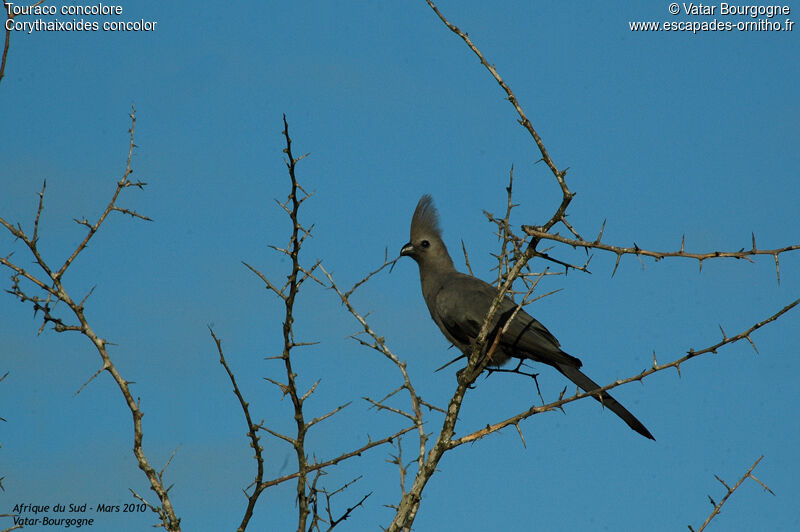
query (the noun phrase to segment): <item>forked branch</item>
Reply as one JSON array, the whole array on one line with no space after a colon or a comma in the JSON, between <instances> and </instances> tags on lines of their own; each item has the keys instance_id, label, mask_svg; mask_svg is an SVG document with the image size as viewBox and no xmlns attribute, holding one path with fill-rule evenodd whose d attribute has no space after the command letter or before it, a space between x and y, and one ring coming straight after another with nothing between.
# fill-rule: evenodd
<instances>
[{"instance_id":1,"label":"forked branch","mask_svg":"<svg viewBox=\"0 0 800 532\"><path fill-rule=\"evenodd\" d=\"M33 231L30 238L19 224L14 225L2 218L0 222L12 235L23 242L33 257L35 263L44 273L47 280L43 281L23 267L13 262L10 255L0 259L0 263L13 271L11 293L24 303L31 303L36 313L41 312L43 316L40 332L50 323L56 332L77 332L87 337L93 344L101 359L101 366L78 391L82 389L103 371L108 372L116 383L131 413L133 421L133 451L139 467L149 480L151 490L155 492L160 502L159 506L148 503L148 507L159 515L161 526L170 531L180 531L180 520L176 515L163 480L164 470L156 471L151 465L143 449L143 439L142 412L138 400L134 399L127 380L118 371L108 351L108 342L94 331L84 311L84 305L91 291L78 301L72 298L62 281L64 274L86 247L92 237L98 232L109 215L114 212L126 213L143 220L149 219L130 210L119 207L117 201L122 191L132 186L142 189L146 184L142 182L133 182L129 178L133 171L131 165L134 150L135 108L132 108L129 146L125 172L119 180L111 199L98 219L93 224L83 219L77 223L88 228L88 232L59 268L53 269L39 250L40 220L44 204L45 184L40 193ZM56 306L59 302L73 314L74 323L67 323L64 318L56 314ZM30 282L43 294L29 294L21 283L22 278Z\"/></svg>"}]
</instances>

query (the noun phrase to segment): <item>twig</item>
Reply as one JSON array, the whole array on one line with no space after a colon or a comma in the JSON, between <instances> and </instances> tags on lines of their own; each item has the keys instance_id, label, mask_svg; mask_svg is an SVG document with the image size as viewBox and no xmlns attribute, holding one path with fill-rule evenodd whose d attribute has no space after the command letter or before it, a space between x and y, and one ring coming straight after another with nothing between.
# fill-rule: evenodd
<instances>
[{"instance_id":1,"label":"twig","mask_svg":"<svg viewBox=\"0 0 800 532\"><path fill-rule=\"evenodd\" d=\"M726 503L728 499L742 484L748 477L753 479L772 495L775 495L765 484L752 475L752 473L762 459L763 455L758 458L742 477L737 482L733 487L729 487L719 476L715 475L715 477L726 489L726 493L718 504L709 496L709 499L714 506L713 510L701 526L696 532L701 532L705 529L710 522L720 513L722 506ZM693 527L690 524L688 527L691 532L695 532Z\"/></svg>"},{"instance_id":2,"label":"twig","mask_svg":"<svg viewBox=\"0 0 800 532\"><path fill-rule=\"evenodd\" d=\"M704 354L717 352L719 348L749 338L752 333L763 326L777 319L800 303L799 298L774 314L735 336L722 338L724 340L700 350L691 350L684 356L671 362L661 365L654 359L653 365L648 369L634 376L616 381L608 385L589 392L581 392L569 397L563 397L558 400L542 406L533 406L525 411L500 422L492 424L488 424L482 429L454 440L447 442L448 447L453 448L474 441L534 415L560 408L564 405L586 397L595 396L600 393L634 381L641 381L653 374L673 367L679 372L681 364L691 359Z\"/></svg>"},{"instance_id":3,"label":"twig","mask_svg":"<svg viewBox=\"0 0 800 532\"><path fill-rule=\"evenodd\" d=\"M558 208L549 221L544 224L545 230L549 230L555 224L563 220L568 206L575 194L570 191L565 180L566 170L559 170L550 156L541 138L526 115L513 92L500 75L494 66L489 63L481 52L468 36L456 26L448 21L431 0L425 0L440 19L450 30L461 38L478 58L483 66L487 69L506 94L508 100L515 109L519 117L518 121L530 134L537 146L545 163L554 175L562 191L562 201Z\"/></svg>"},{"instance_id":4,"label":"twig","mask_svg":"<svg viewBox=\"0 0 800 532\"><path fill-rule=\"evenodd\" d=\"M343 453L336 457L319 463L308 464L305 470L306 475L313 472L339 463L353 457L359 456L366 451L378 446L393 442L397 438L416 428L412 425L378 440L372 440L360 447L349 452ZM300 472L296 472L264 482L260 487L261 490L271 487L296 478L300 478Z\"/></svg>"},{"instance_id":5,"label":"twig","mask_svg":"<svg viewBox=\"0 0 800 532\"><path fill-rule=\"evenodd\" d=\"M258 431L260 427L253 422L249 409L249 404L244 398L239 388L234 375L227 363L222 347L221 341L215 334L212 328L209 325L209 330L217 348L220 363L224 368L230 380L233 387L233 391L239 402L245 417L246 424L248 429L247 435L250 440L250 446L254 451L254 458L257 464L256 473L253 483L257 488L248 496L248 504L240 525L237 530L243 532L252 516L257 501L260 494L263 489L258 489L262 484L263 480L264 470L263 447L260 446Z\"/></svg>"},{"instance_id":6,"label":"twig","mask_svg":"<svg viewBox=\"0 0 800 532\"><path fill-rule=\"evenodd\" d=\"M652 257L657 261L667 257L688 258L698 260L701 268L703 261L718 258L729 258L750 260L750 256L769 255L774 257L776 265L776 274L780 282L780 272L778 262L778 256L789 251L800 250L800 245L792 245L781 248L765 250L757 248L754 235L752 241L752 248L747 250L743 248L737 251L715 251L704 253L691 253L685 251L685 239L683 239L679 251L652 251L640 248L636 243L633 247L614 246L600 242L603 230L602 228L597 240L591 242L583 240L564 237L558 234L552 234L540 228L532 226L522 226L523 231L534 238L552 240L575 247L581 247L587 249L599 249L617 254L617 259L614 271L615 272L622 256L627 254Z\"/></svg>"},{"instance_id":7,"label":"twig","mask_svg":"<svg viewBox=\"0 0 800 532\"><path fill-rule=\"evenodd\" d=\"M3 2L6 12L7 18L4 26L6 31L5 36L2 57L0 60L0 81L1 83L4 76L10 44L10 35L12 31L8 25L14 19L16 15L12 14L11 9L11 3L4 0ZM41 5L46 0L40 0L30 6L33 7Z\"/></svg>"},{"instance_id":8,"label":"twig","mask_svg":"<svg viewBox=\"0 0 800 532\"><path fill-rule=\"evenodd\" d=\"M124 211L115 204L122 190L131 186L143 187L145 183L128 181L132 170L131 163L135 145L134 136L136 119L133 105L130 115L131 122L129 146L125 172L119 181L110 201L101 215L94 224L84 221L78 222L89 228L89 232L57 270L52 270L38 248L39 223L43 207L45 188L44 184L40 193L32 236L28 237L19 224L15 226L0 217L0 224L25 244L36 262L50 280L46 283L42 281L11 261L10 256L0 259L0 263L13 270L11 293L24 303L29 302L33 304L35 312L42 311L44 315L42 329L46 323L52 323L56 332L78 331L92 342L101 358L102 366L98 372L107 371L112 377L123 396L133 419L133 451L140 469L144 472L150 483L150 487L158 496L161 506L150 508L158 513L162 526L169 531L180 531L180 520L176 515L163 480L164 471L158 472L151 466L145 454L142 443L143 438L142 413L138 400L134 399L128 382L119 372L113 362L107 349L109 342L94 331L85 315L83 305L87 297L78 303L73 300L62 283L64 274L73 262L86 247L89 241L99 230L109 214L115 211ZM56 302L63 302L77 318L77 324L66 324L61 318L51 314ZM27 295L19 283L20 277L27 279L47 294L46 298ZM89 382L96 377L97 373L90 378Z\"/></svg>"},{"instance_id":9,"label":"twig","mask_svg":"<svg viewBox=\"0 0 800 532\"><path fill-rule=\"evenodd\" d=\"M406 368L406 364L402 361L389 349L384 337L378 335L370 326L364 317L356 311L346 294L353 291L343 292L338 286L330 273L320 266L328 280L332 289L336 292L342 302L350 313L362 326L365 334L373 339L373 343L368 343L358 338L359 342L377 351L393 363L400 370L403 380L403 384L401 388L407 390L411 401L412 411L412 417L419 436L419 449L417 457L417 462L420 467L423 463L428 436L424 429L424 421L421 406L426 404L418 394L412 384Z\"/></svg>"}]
</instances>

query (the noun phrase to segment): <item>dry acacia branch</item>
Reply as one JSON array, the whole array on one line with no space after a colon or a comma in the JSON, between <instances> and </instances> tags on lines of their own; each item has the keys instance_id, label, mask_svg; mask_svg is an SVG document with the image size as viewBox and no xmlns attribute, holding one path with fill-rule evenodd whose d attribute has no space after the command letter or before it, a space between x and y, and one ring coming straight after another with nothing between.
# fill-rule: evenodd
<instances>
[{"instance_id":1,"label":"dry acacia branch","mask_svg":"<svg viewBox=\"0 0 800 532\"><path fill-rule=\"evenodd\" d=\"M652 251L640 248L636 243L633 247L625 247L609 245L601 242L602 229L597 239L591 242L580 239L575 239L564 237L558 234L552 234L541 228L532 226L521 226L524 232L537 239L543 239L555 241L572 246L573 248L580 247L586 249L599 249L617 254L617 259L614 271L615 272L622 256L626 254L651 257L658 261L667 257L688 258L698 260L701 268L703 261L718 258L729 258L750 260L751 256L769 255L774 257L778 279L780 282L780 272L778 262L779 255L791 251L800 250L800 245L793 245L775 249L766 250L757 248L754 235L752 237L752 247L748 249L742 248L737 251L715 251L703 253L691 253L685 251L685 239L683 239L679 251Z\"/></svg>"},{"instance_id":2,"label":"dry acacia branch","mask_svg":"<svg viewBox=\"0 0 800 532\"><path fill-rule=\"evenodd\" d=\"M712 511L700 528L696 532L702 532L715 517L720 513L722 506L726 503L728 499L742 484L747 478L751 478L763 487L767 491L773 495L775 494L762 482L752 475L752 473L762 459L763 455L758 458L741 478L737 482L732 488L719 477L715 474L715 478L726 488L726 493L718 504L709 496L709 499L714 507ZM695 532L695 529L690 524L688 527L691 532Z\"/></svg>"},{"instance_id":3,"label":"dry acacia branch","mask_svg":"<svg viewBox=\"0 0 800 532\"><path fill-rule=\"evenodd\" d=\"M14 19L16 15L12 14L11 3L4 0L3 2L6 12L7 17L6 21L6 25L4 25L6 31L5 36L2 57L0 60L0 81L1 83L4 76L10 44L10 40L11 30L8 25ZM33 7L41 5L46 0L40 0L31 5Z\"/></svg>"},{"instance_id":4,"label":"dry acacia branch","mask_svg":"<svg viewBox=\"0 0 800 532\"><path fill-rule=\"evenodd\" d=\"M134 498L141 501L143 503L152 511L155 513L158 513L158 508L136 492L136 491L130 488L129 489L129 490Z\"/></svg>"},{"instance_id":5,"label":"dry acacia branch","mask_svg":"<svg viewBox=\"0 0 800 532\"><path fill-rule=\"evenodd\" d=\"M374 276L380 272L388 266L392 265L395 263L388 260L388 248L385 251L384 263L376 269L369 273L360 280L353 285L353 287L344 294L344 298L348 298L361 286ZM319 284L325 284L320 281L317 281Z\"/></svg>"},{"instance_id":6,"label":"dry acacia branch","mask_svg":"<svg viewBox=\"0 0 800 532\"><path fill-rule=\"evenodd\" d=\"M258 431L260 427L253 422L249 409L249 404L244 398L239 388L234 375L227 363L224 354L221 341L215 334L212 328L208 328L217 348L220 359L220 363L224 368L230 380L233 387L234 394L237 398L244 415L248 430L247 435L250 440L250 445L254 452L254 457L257 465L255 477L253 483L257 487L248 497L248 503L240 525L236 530L240 532L243 532L252 516L256 503L261 492L258 488L263 483L264 468L263 449L260 445Z\"/></svg>"},{"instance_id":7,"label":"dry acacia branch","mask_svg":"<svg viewBox=\"0 0 800 532\"><path fill-rule=\"evenodd\" d=\"M330 511L330 507L328 504L328 513L331 518L330 524L329 531L342 522L349 518L349 517L354 510L363 505L367 498L372 495L373 492L369 492L369 493L362 497L360 501L353 506L347 508L345 512L337 519L333 519ZM328 497L327 492L325 497Z\"/></svg>"},{"instance_id":8,"label":"dry acacia branch","mask_svg":"<svg viewBox=\"0 0 800 532\"><path fill-rule=\"evenodd\" d=\"M498 259L496 284L499 286L504 280L510 268L509 261L509 252L508 247L510 243L514 251L514 256L519 255L520 245L520 240L515 236L511 230L510 222L511 212L515 206L512 201L514 167L512 166L509 173L509 182L506 188L508 200L505 216L501 219L495 219L492 214L484 211L488 219L498 225L498 231L497 235L501 242L500 253L494 256Z\"/></svg>"},{"instance_id":9,"label":"dry acacia branch","mask_svg":"<svg viewBox=\"0 0 800 532\"><path fill-rule=\"evenodd\" d=\"M568 267L573 267L535 250L543 237L534 235L522 252L522 239L507 237L509 242L520 243L515 252L516 263L501 287L499 296L494 302L484 323L479 337L470 353L468 366L459 374L459 385L448 408L448 412L439 438L427 457L424 467L420 468L413 486L404 497L389 530L396 531L411 529L421 498L421 492L427 479L433 474L436 464L443 453L449 449L447 445L464 443L467 439L450 440L453 431L466 387L481 371L481 356L486 346L487 335L492 316L496 311L503 294L510 289L510 284L520 273L522 267L536 255ZM580 234L566 219L566 211L574 195L567 186L565 179L566 170L559 170L551 159L540 138L525 115L514 94L493 66L487 62L483 55L464 32L448 21L431 0L425 0L444 24L462 39L503 89L520 117L520 122L530 133L542 154L542 158L556 178L562 192L562 199L556 211L546 223L536 228L547 235L553 226L560 222L578 239L582 240ZM777 318L794 306L797 301L733 339L725 339L719 344L706 349L709 353L719 346L746 338L750 341L749 334L759 327ZM661 368L654 362L654 370L635 376L629 380L641 380L647 374L670 367L680 368L680 363L702 353L692 351L685 357ZM499 335L488 348L488 354L483 358L484 364L489 360ZM592 394L578 394L562 401L567 402L598 393L594 390ZM525 417L515 416L502 425L514 424L519 429L518 421ZM540 408L552 409L564 404L560 401ZM501 236L505 227L502 222L494 220L499 226ZM502 254L498 259L502 270L504 258ZM619 381L604 389L609 389L626 381ZM480 436L476 433L471 435L473 440ZM586 265L578 269L586 271ZM501 279L503 272L497 272Z\"/></svg>"},{"instance_id":10,"label":"dry acacia branch","mask_svg":"<svg viewBox=\"0 0 800 532\"><path fill-rule=\"evenodd\" d=\"M265 284L267 289L271 290L279 297L286 300L286 296L283 291L284 290L279 289L269 281L269 279L256 269L247 263L242 260L242 264L244 265L258 276Z\"/></svg>"},{"instance_id":11,"label":"dry acacia branch","mask_svg":"<svg viewBox=\"0 0 800 532\"><path fill-rule=\"evenodd\" d=\"M505 92L508 100L513 106L519 116L519 122L530 134L537 146L541 154L541 160L544 161L555 177L562 191L562 201L553 216L544 225L546 231L560 221L565 220L565 214L568 206L575 194L570 191L565 180L566 170L559 170L550 156L541 138L526 115L513 92L500 75L494 66L489 63L481 52L468 36L456 26L447 20L431 0L425 0L440 19L449 29L463 40Z\"/></svg>"},{"instance_id":12,"label":"dry acacia branch","mask_svg":"<svg viewBox=\"0 0 800 532\"><path fill-rule=\"evenodd\" d=\"M3 51L2 53L2 57L0 60L0 84L4 76L8 53L10 46L10 38L11 30L6 27ZM12 20L12 16L10 12L10 8L7 2L4 0L4 6L6 9L7 21Z\"/></svg>"},{"instance_id":13,"label":"dry acacia branch","mask_svg":"<svg viewBox=\"0 0 800 532\"><path fill-rule=\"evenodd\" d=\"M1 377L0 378L0 382L1 382L7 377L9 373L7 372ZM4 491L4 487L3 489L2 484L3 477L0 477L0 491ZM0 415L0 421L1 421L5 422L6 420L2 417Z\"/></svg>"},{"instance_id":14,"label":"dry acacia branch","mask_svg":"<svg viewBox=\"0 0 800 532\"><path fill-rule=\"evenodd\" d=\"M474 275L471 266L465 244L463 240L464 239L461 240L462 250L465 261L465 265L470 275Z\"/></svg>"},{"instance_id":15,"label":"dry acacia branch","mask_svg":"<svg viewBox=\"0 0 800 532\"><path fill-rule=\"evenodd\" d=\"M351 404L351 401L346 403L338 406L332 410L326 413L321 416L316 417L308 422L307 426L310 427L322 421L323 421L336 414Z\"/></svg>"},{"instance_id":16,"label":"dry acacia branch","mask_svg":"<svg viewBox=\"0 0 800 532\"><path fill-rule=\"evenodd\" d=\"M514 265L508 269L504 282L499 284L498 294L490 306L479 333L472 347L466 368L459 372L457 387L449 403L442 428L435 443L420 466L411 488L403 495L394 518L388 529L391 532L410 530L418 510L423 489L434 472L442 456L449 448L466 391L485 367L490 363L494 350L497 346L499 335L494 338L494 343L487 348L487 342L493 320L505 296L512 288L513 283L530 260L537 254L536 247L538 240L533 239L523 251L518 251ZM490 65L465 33L449 22L430 0L425 0L448 28L462 38L505 91L520 117L520 122L532 136L542 154L542 158L554 174L562 190L562 201L555 213L545 225L548 229L564 217L564 213L574 194L570 192L564 179L565 171L559 171L550 157L541 139L524 113L512 91L500 76L494 67ZM501 266L505 259L499 258Z\"/></svg>"},{"instance_id":17,"label":"dry acacia branch","mask_svg":"<svg viewBox=\"0 0 800 532\"><path fill-rule=\"evenodd\" d=\"M559 170L549 155L541 139L526 116L514 93L500 75L494 66L490 64L468 35L446 19L431 0L425 0L444 24L464 41L505 92L509 101L514 107L519 117L519 122L530 133L541 153L543 160L556 178L562 191L562 201L553 216L542 227L523 226L523 230L535 239L530 244L535 247L540 239L551 239L577 247L604 249L618 254L614 272L622 255L627 254L650 256L657 260L670 256L696 258L702 267L703 260L720 257L745 258L754 255L770 255L775 259L777 279L780 283L779 255L789 251L800 249L800 244L772 250L757 250L754 235L752 250L733 252L715 252L700 254L685 253L682 246L679 252L662 252L642 250L636 245L632 248L609 246L600 243L599 239L595 242L588 242L582 239L579 234L569 223L566 218L566 210L574 195L569 189L565 180L566 170ZM570 239L549 233L550 229L560 221L577 239ZM555 260L542 254L542 256L550 260ZM585 268L575 267L586 272Z\"/></svg>"},{"instance_id":18,"label":"dry acacia branch","mask_svg":"<svg viewBox=\"0 0 800 532\"><path fill-rule=\"evenodd\" d=\"M368 441L365 445L323 462L309 461L305 448L306 435L313 426L339 412L351 403L346 403L308 421L304 409L305 401L310 398L319 383L317 380L304 394L298 390L297 375L292 362L293 348L313 345L317 342L299 342L294 339L295 302L303 283L310 279L321 285L326 286L315 274L317 268L322 269L318 260L309 268L300 264L300 255L305 239L311 235L311 227L304 228L299 220L299 208L310 196L298 182L296 174L297 163L306 156L294 157L292 150L292 140L289 134L287 119L283 116L283 134L286 144L284 150L291 186L287 201L275 201L287 213L292 225L289 242L285 247L269 246L290 258L291 264L287 280L280 288L251 265L243 263L263 281L267 289L275 293L284 304L285 310L282 322L283 346L280 355L268 358L282 361L285 372L281 383L268 377L264 379L279 387L283 395L291 399L296 429L292 436L283 434L261 424L254 424L247 411L247 407L220 350L221 360L233 383L235 392L245 412L251 445L257 449L258 470L255 481L251 484L252 492L248 497L248 509L239 530L244 530L252 514L252 509L258 497L264 490L290 480L296 480L296 499L298 510L298 531L319 530L321 522L326 521L319 513L319 493L329 494L325 489L317 487L318 480L325 474L325 469L373 448L390 443L416 427L407 427L377 441ZM255 435L258 430L262 430L289 444L294 448L297 459L297 472L267 481L263 480L261 451ZM346 299L361 285L391 263L386 260L383 265L358 282L347 294L339 294ZM360 503L349 509L341 516L335 519L329 514L330 529L348 517L352 511L363 503L364 498Z\"/></svg>"},{"instance_id":19,"label":"dry acacia branch","mask_svg":"<svg viewBox=\"0 0 800 532\"><path fill-rule=\"evenodd\" d=\"M110 202L95 223L91 224L87 222L78 222L82 225L86 225L88 231L86 235L73 252L54 275L54 280L60 278L75 259L86 247L92 238L97 232L109 214L115 211L128 213L133 212L118 208L116 202L122 190L131 186L136 186L141 189L147 184L139 181L134 183L129 181L129 177L132 173L131 163L135 144L133 141L136 121L135 116L135 107L132 106L130 135L131 139L126 165L125 171L119 182ZM134 217L140 218L146 221L152 221L148 218L138 214Z\"/></svg>"},{"instance_id":20,"label":"dry acacia branch","mask_svg":"<svg viewBox=\"0 0 800 532\"><path fill-rule=\"evenodd\" d=\"M354 510L363 505L367 498L371 496L372 492L365 495L354 505L346 509L338 518L334 518L333 515L331 505L331 499L336 495L342 492L362 478L362 476L359 476L331 493L323 490L326 498L326 512L328 516L328 520L329 526L328 531L332 530L334 527L348 519Z\"/></svg>"},{"instance_id":21,"label":"dry acacia branch","mask_svg":"<svg viewBox=\"0 0 800 532\"><path fill-rule=\"evenodd\" d=\"M515 425L520 421L536 414L554 410L564 405L587 397L594 396L603 391L608 391L621 385L636 381L641 381L653 374L674 367L679 373L681 364L700 355L717 352L720 348L746 339L752 342L749 335L765 325L774 321L795 307L800 303L799 298L774 314L736 335L731 337L724 337L721 341L700 350L691 350L684 356L665 364L658 364L654 357L653 365L648 369L634 376L616 381L608 385L589 392L581 392L569 397L563 397L558 400L542 406L533 406L523 412L497 423L491 424L479 430L449 442L451 448L477 440L511 425Z\"/></svg>"},{"instance_id":22,"label":"dry acacia branch","mask_svg":"<svg viewBox=\"0 0 800 532\"><path fill-rule=\"evenodd\" d=\"M477 376L490 359L494 345L489 347L488 353L481 364L479 359L484 347L492 318L498 307L503 296L510 288L510 284L519 275L522 268L530 259L537 255L552 260L546 255L535 250L542 236L534 235L527 247L518 257L490 310L470 357L466 370L461 372L458 387L450 403L445 421L439 437L428 455L425 463L418 473L413 486L403 498L394 520L389 528L390 531L409 530L412 524L421 499L421 493L425 484L434 471L439 459L446 450L467 441L471 441L510 424L517 426L520 420L538 411L544 411L560 406L561 402L533 408L528 412L505 421L498 425L457 440L451 438L466 388ZM487 62L482 54L465 33L448 21L430 0L426 0L445 25L465 42L504 90L520 116L520 122L531 134L540 150L543 159L555 176L562 190L562 200L555 213L540 229L545 234L557 223L562 222L574 236L579 234L565 219L566 210L574 194L570 192L566 184L564 171L558 170L507 84L502 79L495 68ZM497 222L504 244L513 239L503 229L508 227L508 212L511 204L510 199L506 219ZM738 339L749 338L749 333L788 310L787 308L741 335ZM563 401L575 400L593 394L579 394ZM504 265L502 251L499 260L501 270ZM631 380L640 380L646 375L638 375ZM688 355L686 359L696 355L700 352ZM679 367L680 361L675 361L675 367Z\"/></svg>"},{"instance_id":23,"label":"dry acacia branch","mask_svg":"<svg viewBox=\"0 0 800 532\"><path fill-rule=\"evenodd\" d=\"M387 530L391 532L405 531L410 529L416 516L422 497L422 492L437 468L439 462L446 451L450 449L450 442L455 432L455 427L466 392L472 385L479 375L491 361L494 350L498 346L499 332L495 337L492 344L488 344L489 337L494 319L504 298L523 268L536 252L529 246L510 270L506 280L499 288L498 293L490 306L479 333L470 351L467 366L458 373L457 387L449 403L443 424L435 443L425 457L424 461L419 467L412 486L402 497L394 518Z\"/></svg>"},{"instance_id":24,"label":"dry acacia branch","mask_svg":"<svg viewBox=\"0 0 800 532\"><path fill-rule=\"evenodd\" d=\"M286 439L294 446L298 467L296 490L296 500L298 508L298 531L305 530L310 512L309 497L306 487L310 470L305 451L305 439L309 426L306 422L303 407L305 399L299 395L296 383L296 374L292 365L291 352L295 344L293 335L294 305L299 289L299 282L302 272L299 257L303 241L310 232L301 226L298 213L301 205L310 196L299 186L296 175L296 165L303 157L295 158L292 152L292 142L288 129L288 123L284 114L283 119L284 128L282 132L287 147L283 150L287 157L286 164L291 184L290 193L285 203L279 203L288 214L292 224L290 241L287 249L282 250L291 260L291 268L285 287L279 290L262 275L257 273L270 289L284 300L285 312L282 330L284 347L280 358L283 360L286 376L286 393L292 401L296 426L296 437ZM268 486L264 483L259 483L254 491L254 496Z\"/></svg>"},{"instance_id":25,"label":"dry acacia branch","mask_svg":"<svg viewBox=\"0 0 800 532\"><path fill-rule=\"evenodd\" d=\"M414 415L403 410L399 408L394 407L387 405L382 402L374 400L368 397L362 398L371 404L378 410L383 410L394 413L401 416L405 417L413 422L415 419Z\"/></svg>"},{"instance_id":26,"label":"dry acacia branch","mask_svg":"<svg viewBox=\"0 0 800 532\"><path fill-rule=\"evenodd\" d=\"M392 460L387 460L387 462L397 465L399 471L401 496L405 495L406 491L405 484L407 473L408 464L404 464L403 460L402 449L402 440L398 438L395 443L397 447L397 454L392 456Z\"/></svg>"},{"instance_id":27,"label":"dry acacia branch","mask_svg":"<svg viewBox=\"0 0 800 532\"><path fill-rule=\"evenodd\" d=\"M307 465L305 472L306 476L310 473L332 466L351 458L362 455L366 451L385 444L391 443L397 438L417 428L413 425L378 440L370 440L359 448L343 453L336 457L325 461ZM274 486L293 479L299 478L301 472L296 472L264 482L260 487L261 490Z\"/></svg>"},{"instance_id":28,"label":"dry acacia branch","mask_svg":"<svg viewBox=\"0 0 800 532\"><path fill-rule=\"evenodd\" d=\"M330 286L337 294L342 302L350 313L362 326L365 334L373 339L373 343L368 343L356 337L362 344L379 352L392 362L402 372L403 384L401 388L407 390L411 401L413 415L409 416L413 419L419 435L419 450L417 458L418 466L422 464L426 448L426 444L428 437L424 429L424 421L421 406L426 404L418 394L412 384L406 368L406 364L397 357L389 348L384 338L376 333L370 326L363 315L358 313L350 301L348 294L352 294L354 289L362 283L358 282L351 291L343 292L338 286L330 273L320 266L320 268L328 279ZM378 271L390 263L385 260L384 264Z\"/></svg>"},{"instance_id":29,"label":"dry acacia branch","mask_svg":"<svg viewBox=\"0 0 800 532\"><path fill-rule=\"evenodd\" d=\"M60 267L54 271L44 259L38 247L39 222L43 206L45 185L39 195L39 202L32 236L28 237L19 225L14 226L0 217L0 223L26 245L38 267L42 269L50 280L46 284L21 267L11 262L10 256L0 260L2 264L13 270L11 293L24 303L33 303L35 311L43 311L43 324L52 323L56 332L76 331L87 337L95 347L102 360L100 371L107 371L112 377L123 396L133 419L133 451L139 466L150 482L150 487L158 496L161 506L150 506L158 515L164 528L171 531L180 531L180 520L176 515L163 481L163 471L157 472L150 464L143 449L142 412L138 401L134 399L127 380L118 371L107 349L109 343L93 330L84 312L83 303L86 297L79 303L72 299L62 282L63 275L87 245L92 236L97 233L111 212L119 211L116 202L122 190L132 185L128 178L132 172L131 163L134 148L135 108L131 107L130 141L126 169L104 211L94 224L86 223L89 232ZM72 313L77 321L73 324L67 324L60 318L52 314L56 302L62 302ZM19 284L20 277L27 279L47 294L46 298L28 295ZM142 189L143 183L133 184Z\"/></svg>"}]
</instances>

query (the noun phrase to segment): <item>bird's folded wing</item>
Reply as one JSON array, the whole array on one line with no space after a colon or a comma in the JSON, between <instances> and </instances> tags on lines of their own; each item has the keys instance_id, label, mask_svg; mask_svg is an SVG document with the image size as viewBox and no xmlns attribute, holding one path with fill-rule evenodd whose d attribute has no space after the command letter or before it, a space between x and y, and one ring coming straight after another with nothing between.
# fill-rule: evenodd
<instances>
[{"instance_id":1,"label":"bird's folded wing","mask_svg":"<svg viewBox=\"0 0 800 532\"><path fill-rule=\"evenodd\" d=\"M435 300L435 310L442 325L450 335L466 347L477 337L492 302L498 293L496 288L481 280L458 272L444 283ZM580 367L580 361L562 352L556 338L537 320L524 311L520 309L501 337L501 347L510 356L526 355L535 360L550 364L566 363L575 367ZM516 311L518 305L506 296L492 322L491 334L496 334L499 327L505 326L506 322Z\"/></svg>"}]
</instances>

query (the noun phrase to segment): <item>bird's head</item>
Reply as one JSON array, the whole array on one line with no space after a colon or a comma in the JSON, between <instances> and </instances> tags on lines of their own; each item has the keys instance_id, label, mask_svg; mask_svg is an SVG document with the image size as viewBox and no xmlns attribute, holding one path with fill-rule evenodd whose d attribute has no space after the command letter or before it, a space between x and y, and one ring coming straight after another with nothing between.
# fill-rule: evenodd
<instances>
[{"instance_id":1,"label":"bird's head","mask_svg":"<svg viewBox=\"0 0 800 532\"><path fill-rule=\"evenodd\" d=\"M442 268L453 269L453 263L441 237L442 233L439 226L438 215L431 196L426 194L422 196L417 205L412 219L410 233L410 241L401 248L400 256L410 256L422 267Z\"/></svg>"}]
</instances>

